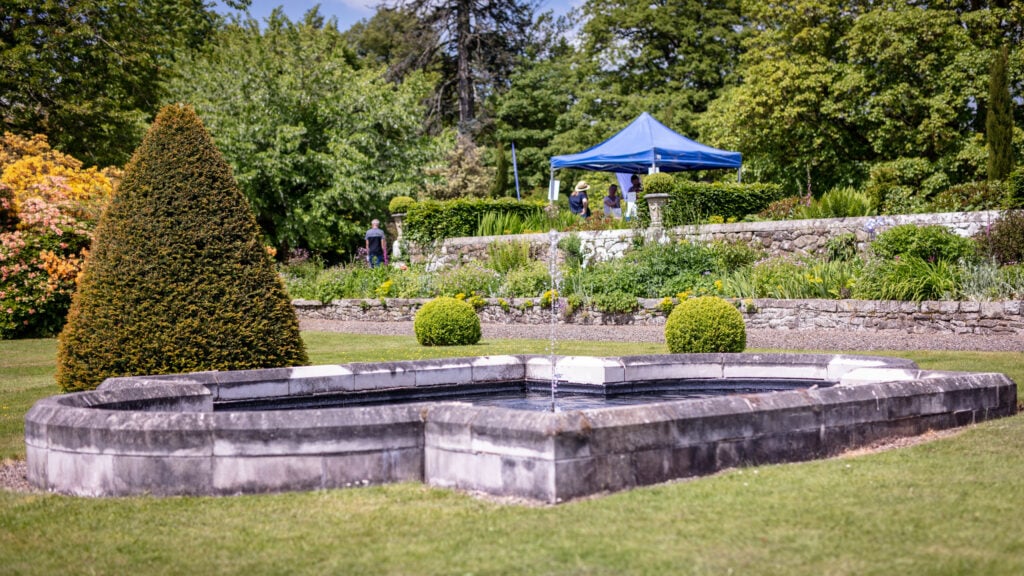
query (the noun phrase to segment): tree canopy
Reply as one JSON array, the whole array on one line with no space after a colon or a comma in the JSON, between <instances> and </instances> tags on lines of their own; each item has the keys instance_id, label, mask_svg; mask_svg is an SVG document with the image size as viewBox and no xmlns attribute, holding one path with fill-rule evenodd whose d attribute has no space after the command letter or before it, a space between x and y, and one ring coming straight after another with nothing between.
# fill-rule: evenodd
<instances>
[{"instance_id":1,"label":"tree canopy","mask_svg":"<svg viewBox=\"0 0 1024 576\"><path fill-rule=\"evenodd\" d=\"M229 25L219 32L211 48L183 63L179 77L169 85L170 99L193 104L232 167L269 241L280 249L306 248L337 258L351 251L371 219L384 216L389 198L398 195L416 195L424 180L422 168L435 154L431 142L421 135L422 101L429 88L422 73L410 74L398 85L386 80L383 67L360 61L336 28L315 10L295 24L278 11L269 18L262 30L252 18Z\"/></svg>"},{"instance_id":2,"label":"tree canopy","mask_svg":"<svg viewBox=\"0 0 1024 576\"><path fill-rule=\"evenodd\" d=\"M55 147L91 165L123 164L137 144L161 99L163 81L175 60L185 53L203 46L215 31L220 19L203 0L139 0L132 2L109 0L5 0L0 15L0 117L5 131L46 134Z\"/></svg>"},{"instance_id":3,"label":"tree canopy","mask_svg":"<svg viewBox=\"0 0 1024 576\"><path fill-rule=\"evenodd\" d=\"M882 202L885 186L923 197L957 185L1005 178L1006 165L1021 165L1024 150L1024 0L845 0L795 0L771 3L758 0L587 0L565 15L540 12L532 0L390 0L371 17L342 32L315 11L293 24L279 10L261 24L248 17L222 20L203 1L11 0L0 15L0 110L6 127L22 134L46 133L57 148L90 162L123 161L158 102L186 101L194 104L233 167L267 237L280 248L303 247L337 257L351 250L370 219L381 215L389 197L460 193L436 180L455 131L469 138L485 168L497 168L515 144L520 180L528 192L545 189L550 156L576 152L604 140L645 110L677 132L706 143L744 153L744 180L778 183L790 194L820 195L837 186L865 189ZM511 170L501 167L494 175L498 191ZM993 66L993 55L1006 46L1005 66ZM989 82L1003 70L999 90Z\"/></svg>"}]
</instances>

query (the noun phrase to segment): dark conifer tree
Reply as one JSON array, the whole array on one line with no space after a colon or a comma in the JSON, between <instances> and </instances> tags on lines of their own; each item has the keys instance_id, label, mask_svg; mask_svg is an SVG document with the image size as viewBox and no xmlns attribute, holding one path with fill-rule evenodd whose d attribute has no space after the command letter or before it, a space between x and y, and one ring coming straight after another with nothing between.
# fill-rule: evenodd
<instances>
[{"instance_id":1,"label":"dark conifer tree","mask_svg":"<svg viewBox=\"0 0 1024 576\"><path fill-rule=\"evenodd\" d=\"M176 373L209 370L231 370L300 365L308 362L295 315L272 261L261 242L257 223L227 164L192 108L173 104L162 109L126 169L124 177L97 229L64 330L59 338L57 381L64 391L93 389L110 376Z\"/></svg>"},{"instance_id":2,"label":"dark conifer tree","mask_svg":"<svg viewBox=\"0 0 1024 576\"><path fill-rule=\"evenodd\" d=\"M1002 181L1008 177L1013 167L1013 148L1012 144L1013 126L1012 106L1007 69L1008 59L1008 47L1004 44L996 53L990 70L989 87L989 101L986 119L986 136L988 156L987 163L987 172L989 181Z\"/></svg>"}]
</instances>

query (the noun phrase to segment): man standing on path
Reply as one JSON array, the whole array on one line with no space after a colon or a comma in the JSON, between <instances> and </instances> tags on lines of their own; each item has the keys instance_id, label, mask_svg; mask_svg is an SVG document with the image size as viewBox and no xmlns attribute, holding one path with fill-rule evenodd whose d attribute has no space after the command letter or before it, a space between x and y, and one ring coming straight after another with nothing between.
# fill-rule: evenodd
<instances>
[{"instance_id":1,"label":"man standing on path","mask_svg":"<svg viewBox=\"0 0 1024 576\"><path fill-rule=\"evenodd\" d=\"M380 223L378 219L373 219L371 223L371 227L366 233L365 238L367 254L367 261L371 267L376 267L387 260L386 244L384 231L378 227Z\"/></svg>"}]
</instances>

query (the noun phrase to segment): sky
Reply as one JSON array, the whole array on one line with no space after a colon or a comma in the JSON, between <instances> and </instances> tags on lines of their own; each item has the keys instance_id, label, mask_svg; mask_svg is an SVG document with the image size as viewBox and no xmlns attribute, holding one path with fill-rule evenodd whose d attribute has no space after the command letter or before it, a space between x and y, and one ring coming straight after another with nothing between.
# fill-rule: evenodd
<instances>
[{"instance_id":1,"label":"sky","mask_svg":"<svg viewBox=\"0 0 1024 576\"><path fill-rule=\"evenodd\" d=\"M309 9L318 4L320 5L320 12L326 17L337 17L339 30L346 30L359 20L371 18L374 13L376 5L382 4L380 0L252 0L249 10L250 14L258 20L263 21L275 7L282 6L287 17L293 21L300 20ZM573 5L579 4L582 0L541 0L538 12L554 10L556 14L564 14ZM231 12L222 1L216 1L217 10L225 14Z\"/></svg>"}]
</instances>

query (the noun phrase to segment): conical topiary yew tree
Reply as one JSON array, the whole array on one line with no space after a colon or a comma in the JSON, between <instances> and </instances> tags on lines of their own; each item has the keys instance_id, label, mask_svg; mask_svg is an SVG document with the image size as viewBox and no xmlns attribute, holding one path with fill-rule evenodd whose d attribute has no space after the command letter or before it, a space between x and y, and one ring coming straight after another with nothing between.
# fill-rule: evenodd
<instances>
[{"instance_id":1,"label":"conical topiary yew tree","mask_svg":"<svg viewBox=\"0 0 1024 576\"><path fill-rule=\"evenodd\" d=\"M285 290L260 240L257 223L228 166L192 108L173 104L162 109L129 164L110 205L98 224L66 325L59 338L57 382L65 391L90 390L110 376L178 373L207 370L230 370L301 365L308 362L294 313Z\"/></svg>"}]
</instances>

